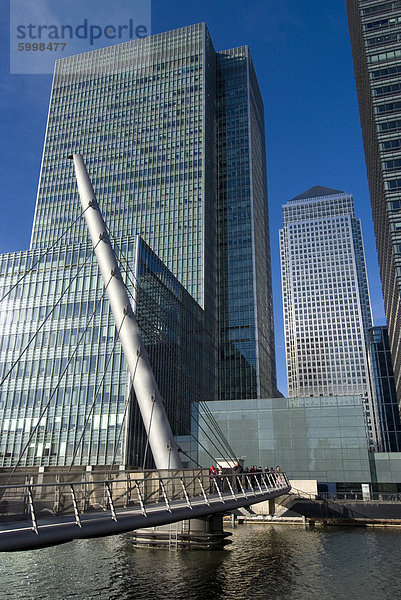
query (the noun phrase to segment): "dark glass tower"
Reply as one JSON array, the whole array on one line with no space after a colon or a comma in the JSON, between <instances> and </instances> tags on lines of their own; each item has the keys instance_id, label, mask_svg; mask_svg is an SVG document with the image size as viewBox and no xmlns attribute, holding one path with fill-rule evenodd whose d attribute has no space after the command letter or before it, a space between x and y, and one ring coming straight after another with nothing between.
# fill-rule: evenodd
<instances>
[{"instance_id":1,"label":"dark glass tower","mask_svg":"<svg viewBox=\"0 0 401 600\"><path fill-rule=\"evenodd\" d=\"M401 0L346 0L364 146L381 278L398 401L401 407L401 184Z\"/></svg>"},{"instance_id":2,"label":"dark glass tower","mask_svg":"<svg viewBox=\"0 0 401 600\"><path fill-rule=\"evenodd\" d=\"M273 316L268 217L264 126L264 109L251 57L247 46L217 53L217 223L218 261L217 282L218 398L222 400L248 398L273 397L277 395L276 391Z\"/></svg>"}]
</instances>

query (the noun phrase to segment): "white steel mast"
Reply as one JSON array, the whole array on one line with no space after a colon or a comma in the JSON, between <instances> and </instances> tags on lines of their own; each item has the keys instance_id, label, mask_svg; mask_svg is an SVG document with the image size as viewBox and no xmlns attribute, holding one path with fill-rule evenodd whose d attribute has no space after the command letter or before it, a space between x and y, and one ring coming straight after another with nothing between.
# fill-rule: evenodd
<instances>
[{"instance_id":1,"label":"white steel mast","mask_svg":"<svg viewBox=\"0 0 401 600\"><path fill-rule=\"evenodd\" d=\"M163 404L162 398L157 385L129 298L126 287L122 279L115 255L110 243L109 236L92 187L82 156L78 154L73 154L68 157L73 160L80 199L86 222L102 276L121 343L133 384L134 389L157 470L183 469L178 449Z\"/></svg>"}]
</instances>

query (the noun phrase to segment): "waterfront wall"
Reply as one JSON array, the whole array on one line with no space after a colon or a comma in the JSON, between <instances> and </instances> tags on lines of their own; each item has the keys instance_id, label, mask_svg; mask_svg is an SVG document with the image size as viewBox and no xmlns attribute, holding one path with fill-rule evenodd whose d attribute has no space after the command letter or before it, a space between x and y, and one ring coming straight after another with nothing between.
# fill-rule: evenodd
<instances>
[{"instance_id":1,"label":"waterfront wall","mask_svg":"<svg viewBox=\"0 0 401 600\"><path fill-rule=\"evenodd\" d=\"M324 520L335 520L360 522L383 521L401 521L401 502L381 501L376 501L312 500L304 498L299 498L287 504L287 511L280 512L280 517L304 516L309 519Z\"/></svg>"}]
</instances>

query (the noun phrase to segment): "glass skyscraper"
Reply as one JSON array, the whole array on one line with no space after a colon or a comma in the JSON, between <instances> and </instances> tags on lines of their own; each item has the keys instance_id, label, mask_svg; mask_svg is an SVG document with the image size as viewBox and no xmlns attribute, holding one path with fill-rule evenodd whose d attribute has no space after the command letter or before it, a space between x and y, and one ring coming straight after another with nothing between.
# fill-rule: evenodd
<instances>
[{"instance_id":1,"label":"glass skyscraper","mask_svg":"<svg viewBox=\"0 0 401 600\"><path fill-rule=\"evenodd\" d=\"M401 0L346 0L363 139L374 225L385 307L398 401L401 407L401 199Z\"/></svg>"},{"instance_id":2,"label":"glass skyscraper","mask_svg":"<svg viewBox=\"0 0 401 600\"><path fill-rule=\"evenodd\" d=\"M61 466L73 464L126 464L142 466L146 444L144 428L129 380L125 361L91 243L51 249L39 263L41 253L37 250L0 255L0 298L11 289L0 310L0 351L2 359L0 366L0 411L0 466L14 466L24 447L21 465L34 466ZM146 348L175 434L188 435L191 423L189 409L191 402L202 399L204 382L203 347L204 314L201 308L139 236L122 238L116 242L123 275L130 293Z\"/></svg>"},{"instance_id":3,"label":"glass skyscraper","mask_svg":"<svg viewBox=\"0 0 401 600\"><path fill-rule=\"evenodd\" d=\"M295 198L283 206L283 228L280 232L280 243L287 370L289 397L309 396L352 395L360 394L363 399L371 446L380 449L380 434L377 430L377 411L371 389L367 351L367 331L372 325L371 309L360 221L355 218L352 196L342 191L316 186Z\"/></svg>"},{"instance_id":4,"label":"glass skyscraper","mask_svg":"<svg viewBox=\"0 0 401 600\"><path fill-rule=\"evenodd\" d=\"M217 397L223 400L276 395L274 338L267 194L264 124L264 109L251 57L247 46L217 53L217 261L217 326L218 358Z\"/></svg>"},{"instance_id":5,"label":"glass skyscraper","mask_svg":"<svg viewBox=\"0 0 401 600\"><path fill-rule=\"evenodd\" d=\"M31 425L20 419L39 418L48 401L55 409L53 422L60 423L58 411L62 407L63 438L55 436L48 441L49 424L41 418L42 439L25 453L25 464L70 464L75 446L70 433L75 426L75 440L82 434L82 424L95 392L102 402L96 423L101 429L94 447L85 439L74 461L78 464L131 460L123 446L122 422L128 386L126 369L106 300L100 297L102 286L88 244L88 236L80 211L74 173L68 154L82 153L110 234L132 267L137 233L150 246L160 260L193 299L179 300L187 307L197 333L192 338L173 327L178 344L173 354L184 360L190 343L192 356L201 356L203 399L259 397L276 393L264 135L263 107L248 47L215 53L206 25L199 24L56 61L30 251L2 256L1 282L6 290L46 252L46 258L28 273L29 287L24 280L3 303L4 312L17 310L12 329L4 330L3 373L7 373L15 358L63 291L66 298L43 326L43 336L38 335L32 363L38 362L38 369L23 374L17 365L0 389L5 408L3 423L20 433L4 450L4 465L14 462ZM82 337L86 345L77 351L76 367L68 366L69 380L66 390L52 397L56 379L51 379L64 368L69 346ZM172 406L183 414L197 394L191 394L188 386L178 391ZM91 316L99 301L101 320L84 332L84 315ZM161 297L160 289L150 296L145 323L153 322L151 303ZM51 370L39 386L28 378L43 375L42 368ZM25 303L15 304L18 294L27 294ZM164 310L162 327L167 328L169 313ZM163 361L159 346L153 360ZM94 368L101 379L89 378ZM11 385L16 368L20 378ZM25 325L15 325L22 314ZM204 329L199 339L199 318ZM101 380L102 391L93 390ZM127 281L132 294L136 285ZM145 337L152 337L145 324ZM176 423L182 435L185 429Z\"/></svg>"},{"instance_id":6,"label":"glass skyscraper","mask_svg":"<svg viewBox=\"0 0 401 600\"><path fill-rule=\"evenodd\" d=\"M113 235L140 234L195 299L204 308L209 354L216 353L216 396L224 399L275 395L276 390L263 106L249 49L242 47L215 53L205 23L192 26L57 61L51 99L31 248L48 247L78 214L73 171L66 157L72 151L83 154L105 218ZM67 240L77 243L88 236L81 221L69 231ZM213 383L211 379L208 393L214 398Z\"/></svg>"}]
</instances>

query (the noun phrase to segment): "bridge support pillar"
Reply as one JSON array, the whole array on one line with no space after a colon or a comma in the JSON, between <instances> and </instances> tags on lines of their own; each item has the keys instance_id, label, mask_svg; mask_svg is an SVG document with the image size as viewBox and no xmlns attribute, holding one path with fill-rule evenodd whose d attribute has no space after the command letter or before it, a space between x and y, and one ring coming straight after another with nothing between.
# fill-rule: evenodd
<instances>
[{"instance_id":1,"label":"bridge support pillar","mask_svg":"<svg viewBox=\"0 0 401 600\"><path fill-rule=\"evenodd\" d=\"M268 500L268 509L269 515L272 515L272 517L275 513L275 498L271 498L273 499Z\"/></svg>"},{"instance_id":2,"label":"bridge support pillar","mask_svg":"<svg viewBox=\"0 0 401 600\"><path fill-rule=\"evenodd\" d=\"M223 514L220 513L174 523L171 525L160 526L152 528L142 529L132 532L130 541L136 546L155 547L162 547L175 550L180 549L187 549L208 550L221 549L231 541L227 539L232 533L223 531Z\"/></svg>"}]
</instances>

